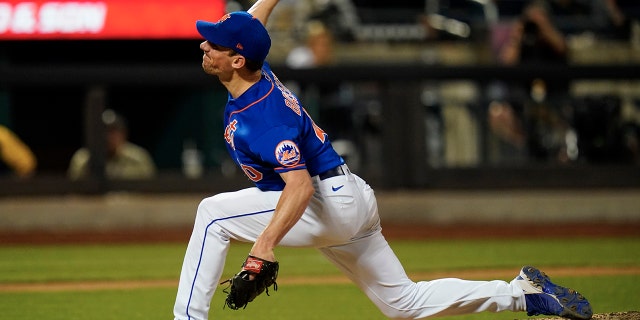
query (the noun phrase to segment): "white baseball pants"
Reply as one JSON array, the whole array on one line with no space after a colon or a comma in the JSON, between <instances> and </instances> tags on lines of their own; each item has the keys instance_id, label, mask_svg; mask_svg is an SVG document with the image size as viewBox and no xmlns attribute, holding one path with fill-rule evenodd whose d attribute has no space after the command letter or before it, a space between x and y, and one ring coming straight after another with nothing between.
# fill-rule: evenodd
<instances>
[{"instance_id":1,"label":"white baseball pants","mask_svg":"<svg viewBox=\"0 0 640 320\"><path fill-rule=\"evenodd\" d=\"M387 318L394 319L420 319L436 316L456 315L487 311L495 312L507 310L516 311L525 310L524 294L518 286L502 281L472 281L450 278L416 282L409 279L402 265L382 235L375 196L371 187L356 174L348 174L323 180L313 177L316 191L309 206L299 221L282 240L281 246L316 248L362 290ZM186 250L174 310L175 320L208 320L211 299L222 274L231 239L253 243L270 220L281 193L274 191L261 191L256 188L248 188L234 192L223 193L204 199L198 206L193 231Z\"/></svg>"}]
</instances>

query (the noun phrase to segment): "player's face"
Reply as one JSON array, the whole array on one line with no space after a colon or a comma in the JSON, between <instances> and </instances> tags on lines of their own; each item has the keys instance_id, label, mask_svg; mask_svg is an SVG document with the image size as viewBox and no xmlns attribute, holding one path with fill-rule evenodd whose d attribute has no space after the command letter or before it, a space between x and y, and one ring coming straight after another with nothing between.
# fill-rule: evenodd
<instances>
[{"instance_id":1,"label":"player's face","mask_svg":"<svg viewBox=\"0 0 640 320\"><path fill-rule=\"evenodd\" d=\"M208 41L203 41L200 45L201 50L204 52L202 66L204 71L208 74L219 76L226 74L233 71L232 64L233 58L232 54L232 50L230 49L213 44Z\"/></svg>"}]
</instances>

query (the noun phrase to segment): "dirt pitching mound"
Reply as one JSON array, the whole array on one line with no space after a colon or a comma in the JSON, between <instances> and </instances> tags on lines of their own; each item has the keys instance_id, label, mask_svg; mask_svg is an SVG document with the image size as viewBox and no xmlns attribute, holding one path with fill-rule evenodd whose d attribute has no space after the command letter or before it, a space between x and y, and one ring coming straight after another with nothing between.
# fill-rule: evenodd
<instances>
[{"instance_id":1,"label":"dirt pitching mound","mask_svg":"<svg viewBox=\"0 0 640 320\"><path fill-rule=\"evenodd\" d=\"M598 314L594 315L593 319L612 320L640 320L640 312L636 311L631 311L627 312L616 312L612 313Z\"/></svg>"},{"instance_id":2,"label":"dirt pitching mound","mask_svg":"<svg viewBox=\"0 0 640 320\"><path fill-rule=\"evenodd\" d=\"M626 312L620 312L606 313L594 314L592 319L601 320L640 320L640 311L628 311ZM553 318L536 318L536 320L557 320L561 318L555 317Z\"/></svg>"}]
</instances>

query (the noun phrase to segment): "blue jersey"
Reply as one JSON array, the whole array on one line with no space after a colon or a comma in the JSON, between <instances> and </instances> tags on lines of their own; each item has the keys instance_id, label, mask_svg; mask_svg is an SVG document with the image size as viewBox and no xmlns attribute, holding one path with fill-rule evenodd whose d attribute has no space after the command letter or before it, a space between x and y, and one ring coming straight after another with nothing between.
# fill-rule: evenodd
<instances>
[{"instance_id":1,"label":"blue jersey","mask_svg":"<svg viewBox=\"0 0 640 320\"><path fill-rule=\"evenodd\" d=\"M344 160L334 150L326 133L317 126L302 106L296 96L281 83L272 71L266 61L262 69L261 80L252 86L238 98L234 99L230 96L225 109L224 118L224 136L229 153L236 163L256 186L262 190L283 190L285 183L278 174L286 171L305 169L313 176L343 164Z\"/></svg>"}]
</instances>

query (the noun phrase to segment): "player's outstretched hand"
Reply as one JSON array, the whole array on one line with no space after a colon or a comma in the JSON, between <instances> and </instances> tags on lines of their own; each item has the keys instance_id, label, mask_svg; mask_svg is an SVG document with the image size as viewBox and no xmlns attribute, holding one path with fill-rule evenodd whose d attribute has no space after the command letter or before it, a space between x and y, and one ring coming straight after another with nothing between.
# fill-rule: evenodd
<instances>
[{"instance_id":1,"label":"player's outstretched hand","mask_svg":"<svg viewBox=\"0 0 640 320\"><path fill-rule=\"evenodd\" d=\"M269 261L250 255L245 260L240 271L231 278L220 284L230 283L228 287L222 291L227 294L225 305L234 310L244 308L259 295L266 290L267 295L269 295L269 287L273 286L274 291L277 291L277 285L276 281L280 264L276 261Z\"/></svg>"}]
</instances>

